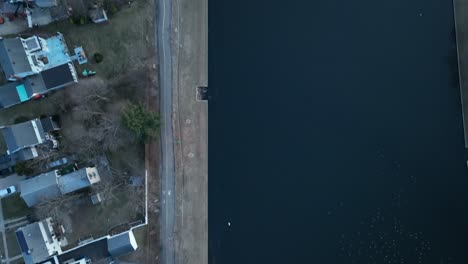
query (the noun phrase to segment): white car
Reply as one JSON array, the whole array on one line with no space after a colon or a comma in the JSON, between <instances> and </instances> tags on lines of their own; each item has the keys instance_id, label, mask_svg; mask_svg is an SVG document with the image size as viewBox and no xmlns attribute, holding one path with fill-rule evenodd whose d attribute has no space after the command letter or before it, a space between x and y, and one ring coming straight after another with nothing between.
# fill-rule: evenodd
<instances>
[{"instance_id":1,"label":"white car","mask_svg":"<svg viewBox=\"0 0 468 264\"><path fill-rule=\"evenodd\" d=\"M0 198L2 198L10 195L16 192L16 190L15 186L11 186L4 189L1 189L0 192Z\"/></svg>"}]
</instances>

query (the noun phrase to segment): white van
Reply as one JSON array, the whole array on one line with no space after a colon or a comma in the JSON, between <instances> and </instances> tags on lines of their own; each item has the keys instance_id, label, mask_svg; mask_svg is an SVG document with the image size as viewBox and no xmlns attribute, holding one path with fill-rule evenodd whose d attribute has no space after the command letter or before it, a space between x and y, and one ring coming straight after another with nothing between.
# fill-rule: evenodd
<instances>
[{"instance_id":1,"label":"white van","mask_svg":"<svg viewBox=\"0 0 468 264\"><path fill-rule=\"evenodd\" d=\"M16 192L16 190L15 186L11 186L4 189L1 189L0 192L0 198L2 198L10 195Z\"/></svg>"}]
</instances>

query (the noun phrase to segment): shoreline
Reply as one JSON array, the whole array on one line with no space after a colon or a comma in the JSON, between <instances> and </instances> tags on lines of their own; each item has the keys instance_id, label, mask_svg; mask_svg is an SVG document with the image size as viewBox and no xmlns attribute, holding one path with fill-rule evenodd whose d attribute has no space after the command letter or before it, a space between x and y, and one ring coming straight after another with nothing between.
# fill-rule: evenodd
<instances>
[{"instance_id":1,"label":"shoreline","mask_svg":"<svg viewBox=\"0 0 468 264\"><path fill-rule=\"evenodd\" d=\"M468 35L463 34L463 29L468 28L468 19L466 15L464 15L464 10L468 3L460 0L453 0L454 20L456 37L457 59L458 66L459 84L461 99L462 114L464 134L465 148L468 148L468 133L467 129L468 123L468 114L464 113L468 110L468 59L463 59L467 57Z\"/></svg>"}]
</instances>

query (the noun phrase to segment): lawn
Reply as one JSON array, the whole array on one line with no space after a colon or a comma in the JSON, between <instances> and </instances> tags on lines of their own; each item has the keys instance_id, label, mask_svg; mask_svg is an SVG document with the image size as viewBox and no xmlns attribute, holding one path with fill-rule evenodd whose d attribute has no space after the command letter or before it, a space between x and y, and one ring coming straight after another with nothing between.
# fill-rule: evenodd
<instances>
[{"instance_id":1,"label":"lawn","mask_svg":"<svg viewBox=\"0 0 468 264\"><path fill-rule=\"evenodd\" d=\"M19 193L17 193L1 199L3 210L4 218L7 219L13 219L28 215L28 214L32 213L32 209L29 208L21 197Z\"/></svg>"},{"instance_id":2,"label":"lawn","mask_svg":"<svg viewBox=\"0 0 468 264\"><path fill-rule=\"evenodd\" d=\"M11 264L24 264L24 262L23 258L22 258L8 262Z\"/></svg>"},{"instance_id":3,"label":"lawn","mask_svg":"<svg viewBox=\"0 0 468 264\"><path fill-rule=\"evenodd\" d=\"M76 46L82 46L87 54L88 58L88 64L83 65L87 68L91 69L106 78L111 78L125 73L132 69L140 67L150 58L151 46L153 29L153 8L148 6L148 0L138 0L129 8L124 8L113 16L108 23L102 24L93 24L79 25L71 24L69 20L53 23L45 27L39 29L39 32L45 32L49 33L58 32L63 33L71 52ZM104 60L100 63L95 63L93 57L94 53L99 53L103 55ZM82 72L83 67L79 67L78 72Z\"/></svg>"},{"instance_id":4,"label":"lawn","mask_svg":"<svg viewBox=\"0 0 468 264\"><path fill-rule=\"evenodd\" d=\"M70 206L65 206L68 210L67 215L57 217L64 217L65 221L57 218L65 227L67 240L70 244L70 247L75 246L79 239L90 235L95 238L106 236L111 228L124 224L128 224L140 220L144 221L144 207L143 195L134 191L132 186L124 185L113 191L112 197L109 197L100 204L94 205L90 202L88 196L81 197L81 202L74 200Z\"/></svg>"},{"instance_id":5,"label":"lawn","mask_svg":"<svg viewBox=\"0 0 468 264\"><path fill-rule=\"evenodd\" d=\"M6 233L6 238L8 249L9 256L10 258L21 254L21 250L17 241L15 232L13 231L9 231L7 232Z\"/></svg>"},{"instance_id":6,"label":"lawn","mask_svg":"<svg viewBox=\"0 0 468 264\"><path fill-rule=\"evenodd\" d=\"M0 239L0 255L1 256L0 259L3 259L5 255L4 252L4 248L3 239ZM0 238L1 238L2 233L0 231Z\"/></svg>"}]
</instances>

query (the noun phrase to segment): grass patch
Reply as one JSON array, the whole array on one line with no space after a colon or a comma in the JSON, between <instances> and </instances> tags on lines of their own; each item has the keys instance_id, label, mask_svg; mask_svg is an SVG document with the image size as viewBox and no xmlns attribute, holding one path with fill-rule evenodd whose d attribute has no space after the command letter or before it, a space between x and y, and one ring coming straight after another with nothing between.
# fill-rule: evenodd
<instances>
[{"instance_id":1,"label":"grass patch","mask_svg":"<svg viewBox=\"0 0 468 264\"><path fill-rule=\"evenodd\" d=\"M4 247L3 240L4 239L0 239L0 256L3 258L5 256ZM0 238L1 238L2 232L0 232Z\"/></svg>"},{"instance_id":2,"label":"grass patch","mask_svg":"<svg viewBox=\"0 0 468 264\"><path fill-rule=\"evenodd\" d=\"M28 215L28 214L32 213L32 209L28 207L22 198L21 198L19 193L17 193L10 196L1 199L3 210L4 217L6 220L9 219L13 219Z\"/></svg>"},{"instance_id":3,"label":"grass patch","mask_svg":"<svg viewBox=\"0 0 468 264\"><path fill-rule=\"evenodd\" d=\"M141 227L133 229L134 236L138 246L142 248L146 247L147 237L147 225Z\"/></svg>"},{"instance_id":4,"label":"grass patch","mask_svg":"<svg viewBox=\"0 0 468 264\"><path fill-rule=\"evenodd\" d=\"M9 256L10 258L21 254L21 251L18 243L16 239L16 236L14 231L10 231L6 233L6 241L7 243Z\"/></svg>"},{"instance_id":5,"label":"grass patch","mask_svg":"<svg viewBox=\"0 0 468 264\"><path fill-rule=\"evenodd\" d=\"M74 244L80 238L90 234L94 237L100 237L108 234L109 229L118 225L133 222L137 220L137 215L143 213L140 195L136 195L131 189L125 186L123 189L115 191L111 200L107 200L100 204L96 205L92 205L91 203L83 204L73 210L70 215L72 222L72 232L67 234L68 243ZM101 223L98 225L94 224L96 223Z\"/></svg>"},{"instance_id":6,"label":"grass patch","mask_svg":"<svg viewBox=\"0 0 468 264\"><path fill-rule=\"evenodd\" d=\"M65 175L74 171L74 168L75 164L73 163L71 164L70 164L64 167L60 170L60 174L63 175Z\"/></svg>"},{"instance_id":7,"label":"grass patch","mask_svg":"<svg viewBox=\"0 0 468 264\"><path fill-rule=\"evenodd\" d=\"M91 23L83 25L74 25L67 20L53 23L39 30L53 33L60 32L64 34L66 40L70 50L77 46L83 46L88 56L88 63L84 65L77 65L77 70L80 74L84 68L91 69L99 75L109 78L123 74L130 68L134 68L139 65L143 65L143 61L148 59L152 48L151 43L152 36L147 34L152 34L151 9L148 4L141 1L135 1L131 8L124 9L113 15L111 20L105 24L95 24ZM104 59L102 63L96 63L93 57L94 53L101 53Z\"/></svg>"},{"instance_id":8,"label":"grass patch","mask_svg":"<svg viewBox=\"0 0 468 264\"><path fill-rule=\"evenodd\" d=\"M11 264L24 264L25 263L23 259L21 258L19 259L18 259L8 262Z\"/></svg>"}]
</instances>

